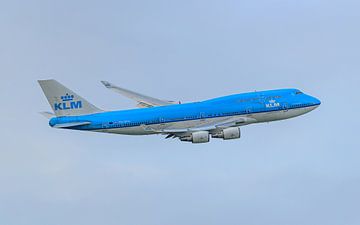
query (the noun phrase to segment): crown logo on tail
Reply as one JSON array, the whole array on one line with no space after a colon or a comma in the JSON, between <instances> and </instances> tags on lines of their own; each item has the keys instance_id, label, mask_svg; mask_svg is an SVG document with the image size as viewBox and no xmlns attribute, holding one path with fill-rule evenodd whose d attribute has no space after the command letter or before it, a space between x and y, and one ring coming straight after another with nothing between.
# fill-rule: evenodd
<instances>
[{"instance_id":1,"label":"crown logo on tail","mask_svg":"<svg viewBox=\"0 0 360 225\"><path fill-rule=\"evenodd\" d=\"M61 100L65 102L68 101L73 101L74 97L74 95L69 95L67 92L66 95L62 96L61 95Z\"/></svg>"}]
</instances>

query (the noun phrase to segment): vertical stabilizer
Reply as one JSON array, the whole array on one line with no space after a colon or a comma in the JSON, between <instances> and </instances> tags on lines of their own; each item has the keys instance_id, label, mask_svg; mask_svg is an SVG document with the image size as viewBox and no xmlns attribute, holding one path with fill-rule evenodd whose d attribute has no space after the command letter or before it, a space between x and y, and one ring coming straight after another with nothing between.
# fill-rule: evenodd
<instances>
[{"instance_id":1,"label":"vertical stabilizer","mask_svg":"<svg viewBox=\"0 0 360 225\"><path fill-rule=\"evenodd\" d=\"M67 88L57 81L52 79L48 80L40 80L38 81L46 97L54 112L57 117L62 116L73 116L90 114L97 113L102 111L77 94L71 90Z\"/></svg>"}]
</instances>

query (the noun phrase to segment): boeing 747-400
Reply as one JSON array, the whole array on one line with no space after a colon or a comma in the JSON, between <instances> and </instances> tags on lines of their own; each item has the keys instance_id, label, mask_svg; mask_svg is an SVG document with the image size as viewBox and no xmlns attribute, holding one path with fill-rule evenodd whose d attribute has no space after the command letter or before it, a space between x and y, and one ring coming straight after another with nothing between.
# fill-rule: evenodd
<instances>
[{"instance_id":1,"label":"boeing 747-400","mask_svg":"<svg viewBox=\"0 0 360 225\"><path fill-rule=\"evenodd\" d=\"M182 141L186 141L194 143L204 143L209 142L210 138L220 138L224 140L237 139L241 137L240 127L246 125L288 119L305 114L317 108L322 103L316 98L308 95L297 89L284 89L246 93L226 96L203 101L183 104L178 102L163 100L151 97L116 86L106 81L102 81L105 87L136 101L139 109L112 111L103 111L55 80L40 80L39 83L54 113L45 112L41 113L50 119L49 123L50 127L86 131L133 135L163 134L168 138L178 138Z\"/></svg>"}]
</instances>

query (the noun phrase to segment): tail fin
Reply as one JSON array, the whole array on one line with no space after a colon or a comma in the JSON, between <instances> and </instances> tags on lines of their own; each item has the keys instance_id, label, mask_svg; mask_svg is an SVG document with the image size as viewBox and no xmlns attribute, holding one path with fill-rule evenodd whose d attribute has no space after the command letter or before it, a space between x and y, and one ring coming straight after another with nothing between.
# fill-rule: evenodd
<instances>
[{"instance_id":1,"label":"tail fin","mask_svg":"<svg viewBox=\"0 0 360 225\"><path fill-rule=\"evenodd\" d=\"M64 86L60 83L55 80L52 79L48 80L40 80L38 81L44 93L56 116L70 116L83 115L101 112L102 111L87 101L83 98Z\"/></svg>"}]
</instances>

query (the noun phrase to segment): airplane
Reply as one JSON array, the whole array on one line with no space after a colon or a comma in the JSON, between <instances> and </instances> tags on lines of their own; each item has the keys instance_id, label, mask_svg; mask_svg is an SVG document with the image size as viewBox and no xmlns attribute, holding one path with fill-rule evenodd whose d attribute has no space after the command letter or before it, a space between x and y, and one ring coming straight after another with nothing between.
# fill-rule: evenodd
<instances>
[{"instance_id":1,"label":"airplane","mask_svg":"<svg viewBox=\"0 0 360 225\"><path fill-rule=\"evenodd\" d=\"M50 127L56 128L130 135L144 135L159 134L166 135L166 139L171 138L178 138L182 141L194 143L206 143L210 141L210 137L226 140L237 139L241 137L240 127L245 125L283 120L303 115L317 108L322 103L316 98L308 95L297 89L283 89L236 94L197 102L185 103L154 98L119 87L106 81L101 81L105 87L137 102L137 109L114 111L103 111L57 81L52 79L38 81L54 113L46 112L41 113L48 118Z\"/></svg>"}]
</instances>

